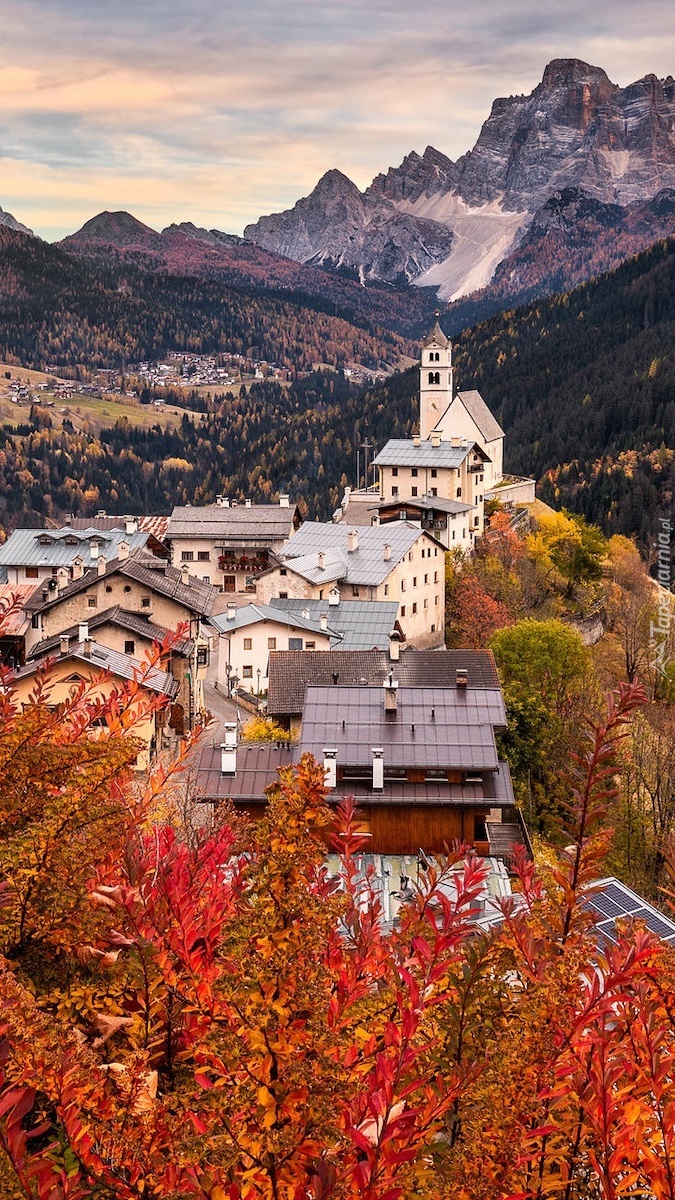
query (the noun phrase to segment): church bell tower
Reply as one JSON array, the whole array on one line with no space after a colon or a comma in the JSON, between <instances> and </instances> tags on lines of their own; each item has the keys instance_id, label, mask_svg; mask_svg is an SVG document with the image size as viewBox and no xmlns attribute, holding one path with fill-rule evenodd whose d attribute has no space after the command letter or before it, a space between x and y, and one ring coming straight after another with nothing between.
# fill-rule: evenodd
<instances>
[{"instance_id":1,"label":"church bell tower","mask_svg":"<svg viewBox=\"0 0 675 1200\"><path fill-rule=\"evenodd\" d=\"M451 359L451 344L441 329L437 312L434 326L422 343L420 370L420 435L422 440L427 440L453 399L453 371Z\"/></svg>"}]
</instances>

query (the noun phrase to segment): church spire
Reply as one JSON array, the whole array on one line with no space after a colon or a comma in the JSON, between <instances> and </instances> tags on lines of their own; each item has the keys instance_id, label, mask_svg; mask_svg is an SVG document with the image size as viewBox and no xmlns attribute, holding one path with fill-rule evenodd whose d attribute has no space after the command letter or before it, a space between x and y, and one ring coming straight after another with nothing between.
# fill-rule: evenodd
<instances>
[{"instance_id":1,"label":"church spire","mask_svg":"<svg viewBox=\"0 0 675 1200\"><path fill-rule=\"evenodd\" d=\"M451 358L451 343L440 327L440 313L436 311L434 327L422 342L420 369L420 435L423 441L428 439L452 400L453 396L453 372Z\"/></svg>"}]
</instances>

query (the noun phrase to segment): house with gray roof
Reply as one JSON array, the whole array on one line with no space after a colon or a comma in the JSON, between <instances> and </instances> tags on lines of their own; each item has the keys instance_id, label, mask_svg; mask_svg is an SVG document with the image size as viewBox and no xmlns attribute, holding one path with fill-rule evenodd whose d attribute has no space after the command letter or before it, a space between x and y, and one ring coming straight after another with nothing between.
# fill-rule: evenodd
<instances>
[{"instance_id":1,"label":"house with gray roof","mask_svg":"<svg viewBox=\"0 0 675 1200\"><path fill-rule=\"evenodd\" d=\"M272 598L271 603L272 607L297 616L307 616L316 622L324 615L331 635L330 650L358 650L385 649L389 647L391 635L395 631L400 641L404 640L403 632L398 622L398 601L378 601L372 602L356 600L341 602L339 593L336 589L329 592L328 605L324 601L313 599Z\"/></svg>"},{"instance_id":2,"label":"house with gray roof","mask_svg":"<svg viewBox=\"0 0 675 1200\"><path fill-rule=\"evenodd\" d=\"M270 603L274 599L312 599L328 603L331 592L345 603L352 601L396 601L399 605L398 620L406 640L422 649L444 644L444 546L428 532L407 522L400 521L389 526L349 527L343 523L306 522L276 553L276 563L257 580L256 603Z\"/></svg>"},{"instance_id":3,"label":"house with gray roof","mask_svg":"<svg viewBox=\"0 0 675 1200\"><path fill-rule=\"evenodd\" d=\"M219 688L226 694L230 694L233 688L259 694L267 692L270 654L278 650L329 651L334 632L329 629L327 613L317 614L316 620L302 612L290 613L276 607L257 603L238 608L235 602L229 602L225 613L210 617L210 623L219 634L217 676Z\"/></svg>"},{"instance_id":4,"label":"house with gray roof","mask_svg":"<svg viewBox=\"0 0 675 1200\"><path fill-rule=\"evenodd\" d=\"M212 505L175 507L169 520L166 536L173 565L178 568L187 563L190 573L234 596L242 596L244 603L253 597L257 576L269 567L271 553L285 542L301 524L302 518L297 506L291 506L288 495L281 495L279 504L254 504L249 500L238 502L222 496Z\"/></svg>"},{"instance_id":5,"label":"house with gray roof","mask_svg":"<svg viewBox=\"0 0 675 1200\"><path fill-rule=\"evenodd\" d=\"M88 525L80 530L69 526L53 529L16 529L0 548L0 569L6 573L5 583L18 584L55 580L52 590L56 588L56 580L67 581L72 579L79 565L85 570L93 568L101 557L106 563L118 558L119 546L125 546L129 553L146 548L150 534L139 530L128 533L123 524L104 531Z\"/></svg>"}]
</instances>

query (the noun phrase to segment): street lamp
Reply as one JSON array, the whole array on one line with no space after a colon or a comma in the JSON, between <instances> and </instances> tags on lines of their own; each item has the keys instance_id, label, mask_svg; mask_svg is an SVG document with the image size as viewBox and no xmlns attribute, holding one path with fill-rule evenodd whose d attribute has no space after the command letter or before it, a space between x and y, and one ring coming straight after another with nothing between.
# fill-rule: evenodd
<instances>
[{"instance_id":1,"label":"street lamp","mask_svg":"<svg viewBox=\"0 0 675 1200\"><path fill-rule=\"evenodd\" d=\"M260 685L261 669L257 667L257 694L258 700L260 697Z\"/></svg>"}]
</instances>

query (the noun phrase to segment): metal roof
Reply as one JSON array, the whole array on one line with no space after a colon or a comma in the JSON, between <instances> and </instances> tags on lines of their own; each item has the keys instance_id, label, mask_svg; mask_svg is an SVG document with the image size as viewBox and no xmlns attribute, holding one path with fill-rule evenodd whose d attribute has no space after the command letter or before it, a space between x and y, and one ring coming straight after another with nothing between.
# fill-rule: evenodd
<instances>
[{"instance_id":1,"label":"metal roof","mask_svg":"<svg viewBox=\"0 0 675 1200\"><path fill-rule=\"evenodd\" d=\"M357 600L341 601L337 604L330 604L323 600L311 600L272 598L270 604L273 608L295 615L309 611L311 620L318 621L322 613L327 614L329 629L335 633L331 640L331 648L349 651L359 650L384 649L388 647L390 634L396 625L398 610L398 601L363 601Z\"/></svg>"},{"instance_id":2,"label":"metal roof","mask_svg":"<svg viewBox=\"0 0 675 1200\"><path fill-rule=\"evenodd\" d=\"M454 515L472 511L475 506L467 503L435 496L426 495L419 498L412 499L407 497L403 498L399 497L388 500L383 500L373 507L373 510L383 510L394 508L421 510L435 510Z\"/></svg>"},{"instance_id":3,"label":"metal roof","mask_svg":"<svg viewBox=\"0 0 675 1200\"><path fill-rule=\"evenodd\" d=\"M110 624L147 639L151 642L163 642L170 632L164 627L156 624L138 613L130 612L118 605L107 609L71 626L60 633L35 645L29 653L29 658L38 658L59 649L61 636L78 637L80 625L86 623L91 631ZM170 652L189 657L195 642L189 638L180 638L172 643Z\"/></svg>"},{"instance_id":4,"label":"metal roof","mask_svg":"<svg viewBox=\"0 0 675 1200\"><path fill-rule=\"evenodd\" d=\"M433 327L422 342L422 347L425 348L431 345L437 345L446 348L450 345L449 340L440 327L438 316Z\"/></svg>"},{"instance_id":5,"label":"metal roof","mask_svg":"<svg viewBox=\"0 0 675 1200\"><path fill-rule=\"evenodd\" d=\"M99 514L95 517L70 517L67 522L68 526L77 530L89 527L104 531L116 528L124 527L126 521L136 522L137 528L141 531L152 535L161 541L165 538L169 521L169 517L165 515L157 515L153 516L128 514L118 515Z\"/></svg>"},{"instance_id":6,"label":"metal roof","mask_svg":"<svg viewBox=\"0 0 675 1200\"><path fill-rule=\"evenodd\" d=\"M414 783L403 780L385 780L382 791L374 791L368 783L360 780L344 780L338 783L329 798L353 796L359 807L389 805L396 807L412 804L425 804L496 808L515 804L508 763L499 762L497 771L486 771L481 783L464 783L454 784L442 779L436 779L421 783Z\"/></svg>"},{"instance_id":7,"label":"metal roof","mask_svg":"<svg viewBox=\"0 0 675 1200\"><path fill-rule=\"evenodd\" d=\"M430 440L421 441L417 446L413 439L390 439L374 459L374 464L378 466L403 466L458 469L470 453L479 453L485 462L491 460L477 443L467 442L460 446L453 446L450 441L440 441L438 446L433 446Z\"/></svg>"},{"instance_id":8,"label":"metal roof","mask_svg":"<svg viewBox=\"0 0 675 1200\"><path fill-rule=\"evenodd\" d=\"M485 690L427 687L397 689L397 710L394 716L384 714L384 688L308 685L305 695L299 753L310 752L321 761L325 747L337 747L339 765L367 766L372 760L372 747L383 747L385 767L477 770L498 770L498 760L494 734L495 718L502 697Z\"/></svg>"},{"instance_id":9,"label":"metal roof","mask_svg":"<svg viewBox=\"0 0 675 1200\"><path fill-rule=\"evenodd\" d=\"M243 541L249 544L279 544L289 537L299 516L295 506L285 508L278 505L227 506L217 505L175 507L168 521L167 538L215 539L227 542Z\"/></svg>"},{"instance_id":10,"label":"metal roof","mask_svg":"<svg viewBox=\"0 0 675 1200\"><path fill-rule=\"evenodd\" d=\"M37 590L26 606L31 612L50 608L60 601L88 588L101 579L117 574L133 579L157 593L174 599L188 611L204 616L210 616L219 596L218 589L196 577L188 575L187 582L183 582L183 572L173 567L163 560L137 551L124 560L115 559L107 563L104 575L99 575L96 568L86 571L81 579L72 581L64 588L43 601L41 590Z\"/></svg>"},{"instance_id":11,"label":"metal roof","mask_svg":"<svg viewBox=\"0 0 675 1200\"><path fill-rule=\"evenodd\" d=\"M380 687L392 668L400 684L410 687L456 687L456 673L458 669L466 669L469 689L487 689L494 693L495 728L506 728L506 718L499 680L492 652L487 650L444 650L426 651L408 648L401 651L399 661L392 663L387 652L380 650L332 650L320 653L301 651L271 651L269 658L268 712L272 715L297 715L302 713L307 684L332 686L335 675L339 684L357 686L371 685Z\"/></svg>"},{"instance_id":12,"label":"metal roof","mask_svg":"<svg viewBox=\"0 0 675 1200\"><path fill-rule=\"evenodd\" d=\"M302 618L302 610L308 602L302 601L298 612L285 612L273 605L251 604L238 608L234 617L228 617L227 612L210 617L210 622L221 634L262 622L272 621L280 625L307 630L319 634L338 636L331 629L322 629L319 620L320 613L328 612L328 602L317 602L319 606L315 619Z\"/></svg>"},{"instance_id":13,"label":"metal roof","mask_svg":"<svg viewBox=\"0 0 675 1200\"><path fill-rule=\"evenodd\" d=\"M616 878L607 877L592 884L585 905L595 916L595 927L602 940L616 943L618 936L616 920L641 921L654 934L670 945L675 947L675 921L661 912Z\"/></svg>"},{"instance_id":14,"label":"metal roof","mask_svg":"<svg viewBox=\"0 0 675 1200\"><path fill-rule=\"evenodd\" d=\"M221 751L218 745L204 746L198 756L192 794L195 799L222 801L230 799L236 802L264 802L266 788L277 781L279 768L291 765L293 758L293 751L284 745L265 743L239 744L237 748L237 763L236 774L226 776L221 773Z\"/></svg>"},{"instance_id":15,"label":"metal roof","mask_svg":"<svg viewBox=\"0 0 675 1200\"><path fill-rule=\"evenodd\" d=\"M86 652L84 643L79 642L72 646L66 653L49 656L40 660L33 659L14 673L14 678L19 679L33 675L48 662L58 663L73 660L80 661L100 672L105 672L126 680L138 680L142 687L173 698L178 692L179 684L169 673L154 667L149 668L138 659L92 641L90 654Z\"/></svg>"},{"instance_id":16,"label":"metal roof","mask_svg":"<svg viewBox=\"0 0 675 1200\"><path fill-rule=\"evenodd\" d=\"M358 528L358 544L356 550L348 551L350 528L346 523L305 523L277 553L284 565L314 583L329 582L338 579L352 585L377 586L384 582L391 572L421 537L429 538L439 546L435 539L415 525L402 521L388 526L366 526ZM320 568L318 556L321 551L325 554L325 566ZM384 546L389 545L391 557L385 560ZM342 573L336 574L341 561Z\"/></svg>"},{"instance_id":17,"label":"metal roof","mask_svg":"<svg viewBox=\"0 0 675 1200\"><path fill-rule=\"evenodd\" d=\"M116 559L120 543L126 542L132 551L144 548L150 535L145 531L127 535L124 530L117 528L105 531L89 527L81 530L68 527L57 529L16 529L0 549L0 563L8 566L69 567L77 556L83 559L86 567L94 565L101 554L106 560ZM93 544L95 553L90 552Z\"/></svg>"},{"instance_id":18,"label":"metal roof","mask_svg":"<svg viewBox=\"0 0 675 1200\"><path fill-rule=\"evenodd\" d=\"M479 430L484 441L488 442L505 437L504 432L498 422L489 409L483 398L477 390L471 390L466 392L458 392L457 395Z\"/></svg>"}]
</instances>

